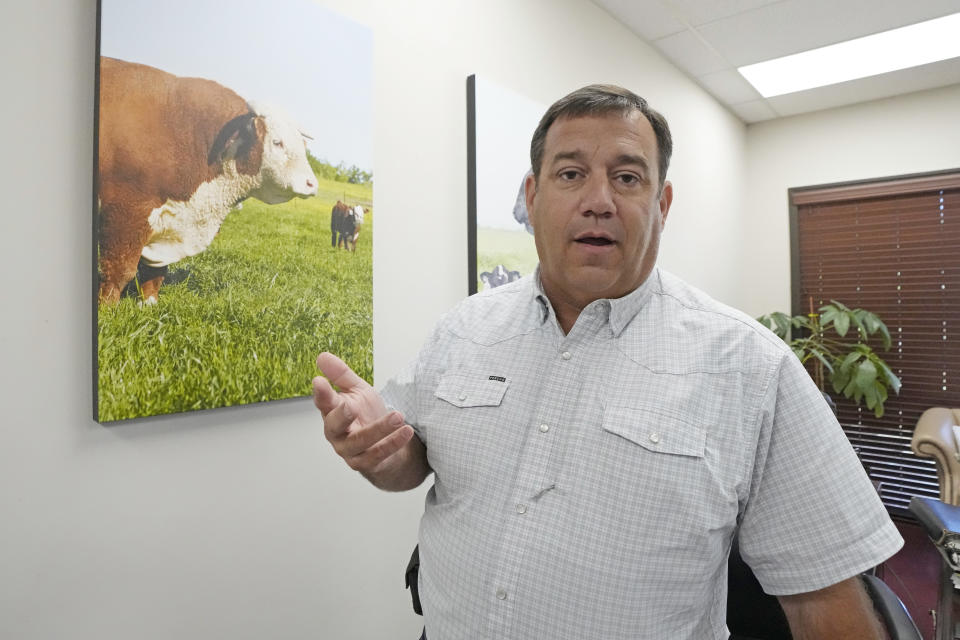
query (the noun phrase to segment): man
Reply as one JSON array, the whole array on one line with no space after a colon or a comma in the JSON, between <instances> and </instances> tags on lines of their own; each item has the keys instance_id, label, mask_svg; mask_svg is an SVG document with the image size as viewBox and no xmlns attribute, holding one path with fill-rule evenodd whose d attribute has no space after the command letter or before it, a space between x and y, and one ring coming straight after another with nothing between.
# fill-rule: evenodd
<instances>
[{"instance_id":1,"label":"man","mask_svg":"<svg viewBox=\"0 0 960 640\"><path fill-rule=\"evenodd\" d=\"M429 639L725 639L726 559L733 539L767 591L779 597L797 640L884 637L856 575L890 557L903 543L825 402L789 347L744 315L718 303L655 266L660 238L674 194L665 178L673 145L666 121L641 98L619 87L590 85L559 100L544 115L531 143L532 175L526 180L525 195L541 265L533 276L467 299L444 317L414 363L386 386L383 399L333 355L321 353L317 364L329 380L315 379L315 403L324 415L325 431L336 452L377 486L390 491L413 488L434 472L420 531L420 591Z\"/></svg>"}]
</instances>

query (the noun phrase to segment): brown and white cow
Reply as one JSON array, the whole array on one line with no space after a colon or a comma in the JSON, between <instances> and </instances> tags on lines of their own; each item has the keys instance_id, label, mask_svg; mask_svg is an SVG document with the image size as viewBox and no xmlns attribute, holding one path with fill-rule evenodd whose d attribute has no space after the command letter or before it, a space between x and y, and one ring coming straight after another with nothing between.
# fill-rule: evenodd
<instances>
[{"instance_id":1,"label":"brown and white cow","mask_svg":"<svg viewBox=\"0 0 960 640\"><path fill-rule=\"evenodd\" d=\"M360 205L351 206L338 199L331 211L331 246L338 249L341 245L345 249L355 252L360 230L364 220L364 214L367 210Z\"/></svg>"},{"instance_id":2,"label":"brown and white cow","mask_svg":"<svg viewBox=\"0 0 960 640\"><path fill-rule=\"evenodd\" d=\"M331 242L333 248L338 248L343 240L342 235L344 227L345 221L352 211L351 207L342 201L338 200L333 207L331 211Z\"/></svg>"},{"instance_id":3,"label":"brown and white cow","mask_svg":"<svg viewBox=\"0 0 960 640\"><path fill-rule=\"evenodd\" d=\"M289 119L277 109L251 105L230 89L208 79L179 77L149 66L103 57L100 66L98 196L99 200L98 237L99 246L100 302L115 302L139 270L142 297L147 304L155 302L168 265L207 249L228 213L246 198L254 197L270 205L317 194L317 180L308 163L303 138Z\"/></svg>"},{"instance_id":4,"label":"brown and white cow","mask_svg":"<svg viewBox=\"0 0 960 640\"><path fill-rule=\"evenodd\" d=\"M345 248L348 243L351 245L350 250L356 252L356 245L360 234L360 230L364 221L364 215L367 210L359 204L352 208L352 213L348 216L348 220L352 222L352 231L345 225L346 240L345 241Z\"/></svg>"}]
</instances>

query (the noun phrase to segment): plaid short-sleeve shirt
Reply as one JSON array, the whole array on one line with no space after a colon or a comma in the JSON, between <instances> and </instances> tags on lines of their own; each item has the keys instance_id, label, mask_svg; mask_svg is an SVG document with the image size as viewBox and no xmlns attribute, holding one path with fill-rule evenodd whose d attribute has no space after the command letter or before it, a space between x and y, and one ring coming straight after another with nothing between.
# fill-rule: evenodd
<instances>
[{"instance_id":1,"label":"plaid short-sleeve shirt","mask_svg":"<svg viewBox=\"0 0 960 640\"><path fill-rule=\"evenodd\" d=\"M778 595L817 590L885 561L903 543L829 408L799 362L782 341L743 314L719 303L657 268L640 288L620 299L595 301L583 310L569 334L564 335L535 275L467 299L444 317L414 363L385 386L384 397L417 429L435 474L420 527L420 591L430 640L726 639L726 558L735 533L742 553L767 591Z\"/></svg>"}]
</instances>

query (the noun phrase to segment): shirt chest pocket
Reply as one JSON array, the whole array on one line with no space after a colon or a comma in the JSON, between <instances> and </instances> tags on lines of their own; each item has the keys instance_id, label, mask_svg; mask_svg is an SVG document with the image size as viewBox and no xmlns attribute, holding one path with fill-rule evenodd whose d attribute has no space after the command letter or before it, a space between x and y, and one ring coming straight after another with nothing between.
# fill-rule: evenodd
<instances>
[{"instance_id":1,"label":"shirt chest pocket","mask_svg":"<svg viewBox=\"0 0 960 640\"><path fill-rule=\"evenodd\" d=\"M439 503L455 501L475 490L479 483L489 481L491 461L501 461L506 457L499 454L511 436L509 415L505 412L505 395L509 385L507 379L476 374L446 373L438 382L433 394L435 398L426 417L426 441L428 460L435 473L435 486Z\"/></svg>"},{"instance_id":2,"label":"shirt chest pocket","mask_svg":"<svg viewBox=\"0 0 960 640\"><path fill-rule=\"evenodd\" d=\"M484 377L459 374L448 374L441 379L435 392L436 397L458 408L485 407L500 406L510 382L501 377Z\"/></svg>"},{"instance_id":3,"label":"shirt chest pocket","mask_svg":"<svg viewBox=\"0 0 960 640\"><path fill-rule=\"evenodd\" d=\"M695 424L650 408L615 406L606 406L603 411L602 428L608 434L615 435L648 451L676 456L703 458L706 439L706 427L701 424Z\"/></svg>"}]
</instances>

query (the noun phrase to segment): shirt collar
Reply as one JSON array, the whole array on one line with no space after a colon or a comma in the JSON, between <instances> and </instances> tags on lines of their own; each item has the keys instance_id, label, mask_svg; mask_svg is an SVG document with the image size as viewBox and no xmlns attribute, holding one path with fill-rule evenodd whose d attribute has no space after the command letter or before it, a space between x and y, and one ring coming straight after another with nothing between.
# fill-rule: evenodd
<instances>
[{"instance_id":1,"label":"shirt collar","mask_svg":"<svg viewBox=\"0 0 960 640\"><path fill-rule=\"evenodd\" d=\"M608 314L608 321L614 336L619 336L626 327L645 305L658 285L660 279L658 267L655 266L645 281L638 287L627 295L617 299L601 299L593 302L587 307L594 306L602 313ZM533 297L540 309L540 324L544 323L556 315L543 289L540 277L540 265L538 264L533 275Z\"/></svg>"}]
</instances>

